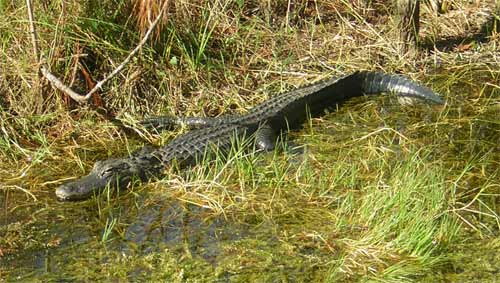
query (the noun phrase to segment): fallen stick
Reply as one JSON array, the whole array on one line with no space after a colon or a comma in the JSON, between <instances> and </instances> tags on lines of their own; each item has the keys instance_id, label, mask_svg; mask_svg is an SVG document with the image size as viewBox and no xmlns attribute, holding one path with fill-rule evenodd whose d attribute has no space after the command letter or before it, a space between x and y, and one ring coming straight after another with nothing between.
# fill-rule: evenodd
<instances>
[{"instance_id":1,"label":"fallen stick","mask_svg":"<svg viewBox=\"0 0 500 283\"><path fill-rule=\"evenodd\" d=\"M79 103L87 103L92 94L101 89L104 84L123 70L124 68L148 40L152 32L161 19L163 13L167 10L168 6L169 0L165 0L156 18L152 23L142 39L136 47L128 55L119 66L118 66L103 79L97 83L87 94L83 95L76 92L66 85L57 77L51 73L48 66L43 62L40 66L40 70L42 74L53 86L66 94ZM26 0L28 9L28 14L30 26L30 32L32 36L34 55L36 58L37 62L41 62L42 57L38 56L38 49L36 28L34 23L34 19L31 0Z\"/></svg>"}]
</instances>

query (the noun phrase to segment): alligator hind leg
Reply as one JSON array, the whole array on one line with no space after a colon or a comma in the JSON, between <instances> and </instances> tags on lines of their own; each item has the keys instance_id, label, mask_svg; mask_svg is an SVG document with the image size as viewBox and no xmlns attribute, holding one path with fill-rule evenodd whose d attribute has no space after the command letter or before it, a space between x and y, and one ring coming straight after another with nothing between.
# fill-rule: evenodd
<instances>
[{"instance_id":1,"label":"alligator hind leg","mask_svg":"<svg viewBox=\"0 0 500 283\"><path fill-rule=\"evenodd\" d=\"M255 147L260 150L267 151L273 151L276 146L278 136L277 136L275 131L270 125L266 124L264 124L259 127L259 128L255 133Z\"/></svg>"},{"instance_id":2,"label":"alligator hind leg","mask_svg":"<svg viewBox=\"0 0 500 283\"><path fill-rule=\"evenodd\" d=\"M274 150L278 145L279 150L283 149L287 152L293 154L304 154L304 146L296 143L293 141L288 140L286 134L278 135L274 129L268 124L264 124L256 131L255 136L255 145L256 149L261 150L268 152Z\"/></svg>"},{"instance_id":3,"label":"alligator hind leg","mask_svg":"<svg viewBox=\"0 0 500 283\"><path fill-rule=\"evenodd\" d=\"M189 128L203 128L215 125L218 122L219 118L203 117L184 117L162 116L157 116L148 118L139 123L149 130L155 130L159 132L166 130L170 130L177 127L185 126Z\"/></svg>"}]
</instances>

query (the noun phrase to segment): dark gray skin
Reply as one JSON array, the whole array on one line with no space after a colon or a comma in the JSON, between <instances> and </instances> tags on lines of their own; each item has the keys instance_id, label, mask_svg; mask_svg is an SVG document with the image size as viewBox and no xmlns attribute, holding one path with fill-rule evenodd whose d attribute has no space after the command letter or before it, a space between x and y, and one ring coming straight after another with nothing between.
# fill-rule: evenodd
<instances>
[{"instance_id":1,"label":"dark gray skin","mask_svg":"<svg viewBox=\"0 0 500 283\"><path fill-rule=\"evenodd\" d=\"M87 199L102 192L107 186L111 189L124 189L135 179L146 181L154 177L161 176L166 166L174 162L181 168L192 165L203 159L206 152L219 152L223 154L230 150L235 137L243 142L252 140L258 147L260 136L256 133L259 125L250 125L244 126L231 124L210 128L196 129L174 139L162 148L151 150L146 150L125 158L98 161L88 175L60 186L56 190L56 195L59 200L66 201L74 201Z\"/></svg>"},{"instance_id":2,"label":"dark gray skin","mask_svg":"<svg viewBox=\"0 0 500 283\"><path fill-rule=\"evenodd\" d=\"M60 186L56 190L56 196L61 200L82 200L98 194L108 187L116 189L124 189L135 179L146 181L152 178L161 176L163 170L174 162L181 168L195 164L204 157L206 153L214 150L224 153L230 149L234 140L245 141L245 145L254 144L248 148L256 148L260 150L272 150L275 146L277 138L291 129L298 128L307 118L309 113L312 117L320 115L327 109L332 108L350 98L365 95L378 94L386 92L393 93L398 97L421 101L431 104L443 104L443 100L430 89L401 76L384 74L379 72L361 71L339 78L328 79L314 84L275 96L251 109L247 114L235 116L223 116L216 118L206 118L190 117L184 118L162 117L150 118L143 123L146 127L162 130L177 125L186 125L195 129L174 139L168 144L156 150L141 152L132 156L120 159L112 159L97 162L92 170L87 176Z\"/></svg>"},{"instance_id":3,"label":"dark gray skin","mask_svg":"<svg viewBox=\"0 0 500 283\"><path fill-rule=\"evenodd\" d=\"M112 188L127 186L132 180L134 173L145 169L134 168L135 166L131 159L126 158L122 159L111 159L103 161L96 161L92 170L88 175L76 180L60 186L56 190L56 196L61 200L83 200L92 197L92 195L101 193L107 185Z\"/></svg>"},{"instance_id":4,"label":"dark gray skin","mask_svg":"<svg viewBox=\"0 0 500 283\"><path fill-rule=\"evenodd\" d=\"M430 89L402 76L368 71L359 71L343 77L335 77L325 80L275 96L256 106L243 115L224 115L216 118L206 117L182 117L162 116L150 118L141 123L147 128L159 130L170 129L176 126L186 126L192 128L199 128L231 123L245 125L264 122L270 125L277 132L293 129L300 127L309 114L313 117L321 114L327 109L335 109L337 105L353 97L385 93L392 93L401 98L407 99L411 103L416 100L431 104L444 104L443 100Z\"/></svg>"}]
</instances>

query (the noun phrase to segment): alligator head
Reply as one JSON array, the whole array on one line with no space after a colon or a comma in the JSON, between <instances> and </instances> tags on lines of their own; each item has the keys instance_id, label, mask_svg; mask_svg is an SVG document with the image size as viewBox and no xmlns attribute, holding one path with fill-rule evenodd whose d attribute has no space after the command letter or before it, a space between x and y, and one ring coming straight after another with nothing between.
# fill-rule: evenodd
<instances>
[{"instance_id":1,"label":"alligator head","mask_svg":"<svg viewBox=\"0 0 500 283\"><path fill-rule=\"evenodd\" d=\"M108 159L110 160L96 162L93 168L89 174L77 180L69 182L60 186L56 190L56 195L59 200L68 201L75 201L89 198L94 194L99 194L108 186L111 188L125 188L131 181L134 176L140 175L135 165L128 159Z\"/></svg>"}]
</instances>

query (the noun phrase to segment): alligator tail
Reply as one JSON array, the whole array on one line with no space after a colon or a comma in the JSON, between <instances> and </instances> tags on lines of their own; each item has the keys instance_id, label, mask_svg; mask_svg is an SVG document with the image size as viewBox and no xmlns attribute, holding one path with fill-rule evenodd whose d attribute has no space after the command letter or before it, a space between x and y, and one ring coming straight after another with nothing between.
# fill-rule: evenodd
<instances>
[{"instance_id":1,"label":"alligator tail","mask_svg":"<svg viewBox=\"0 0 500 283\"><path fill-rule=\"evenodd\" d=\"M421 85L414 81L399 75L389 74L379 72L365 71L361 71L357 74L361 77L361 85L362 91L366 94L376 94L384 92L394 93L399 97L404 98L417 99L422 100L428 103L437 104L444 104L443 98L441 98L429 88Z\"/></svg>"}]
</instances>

